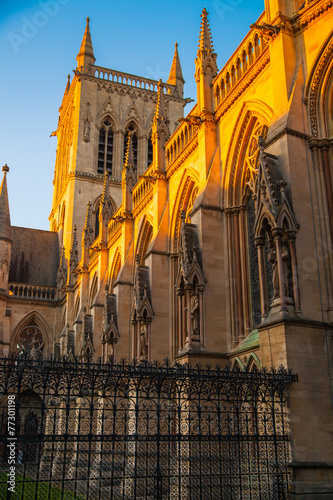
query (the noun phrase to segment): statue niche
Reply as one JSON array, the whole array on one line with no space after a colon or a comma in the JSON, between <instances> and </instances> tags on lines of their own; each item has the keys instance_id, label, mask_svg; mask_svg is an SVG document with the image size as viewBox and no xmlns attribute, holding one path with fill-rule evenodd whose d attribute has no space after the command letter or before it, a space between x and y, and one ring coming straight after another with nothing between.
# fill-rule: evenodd
<instances>
[{"instance_id":1,"label":"statue niche","mask_svg":"<svg viewBox=\"0 0 333 500\"><path fill-rule=\"evenodd\" d=\"M193 340L200 340L199 333L200 335L200 314L199 299L198 294L195 288L191 295L191 333Z\"/></svg>"},{"instance_id":2,"label":"statue niche","mask_svg":"<svg viewBox=\"0 0 333 500\"><path fill-rule=\"evenodd\" d=\"M196 225L185 222L185 212L182 212L181 217L182 224L181 231L180 248L178 258L177 300L178 347L179 352L200 349L204 346L203 317L203 293L206 281L202 268L202 262Z\"/></svg>"}]
</instances>

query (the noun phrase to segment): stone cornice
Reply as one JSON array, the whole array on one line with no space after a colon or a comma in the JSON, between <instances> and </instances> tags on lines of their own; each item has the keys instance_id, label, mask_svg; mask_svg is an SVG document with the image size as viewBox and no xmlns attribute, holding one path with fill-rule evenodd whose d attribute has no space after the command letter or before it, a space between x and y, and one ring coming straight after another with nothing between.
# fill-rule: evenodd
<instances>
[{"instance_id":1,"label":"stone cornice","mask_svg":"<svg viewBox=\"0 0 333 500\"><path fill-rule=\"evenodd\" d=\"M68 177L77 177L86 178L104 181L104 175L102 174L95 174L81 171L77 171L73 172L73 171L69 173ZM119 178L114 178L110 177L109 180L110 184L119 185L121 184L121 179Z\"/></svg>"},{"instance_id":2,"label":"stone cornice","mask_svg":"<svg viewBox=\"0 0 333 500\"><path fill-rule=\"evenodd\" d=\"M305 8L298 12L292 19L292 24L295 31L300 31L316 21L318 17L319 17L327 13L333 6L333 0L328 0L319 2L314 3L314 5L310 4Z\"/></svg>"},{"instance_id":3,"label":"stone cornice","mask_svg":"<svg viewBox=\"0 0 333 500\"><path fill-rule=\"evenodd\" d=\"M151 255L159 255L163 256L170 257L170 252L166 251L150 250L144 257L144 258L148 258Z\"/></svg>"},{"instance_id":4,"label":"stone cornice","mask_svg":"<svg viewBox=\"0 0 333 500\"><path fill-rule=\"evenodd\" d=\"M289 135L293 136L306 140L310 139L311 136L300 131L295 130L287 127L285 127L280 131L264 143L266 148L272 144L274 143L285 135Z\"/></svg>"},{"instance_id":5,"label":"stone cornice","mask_svg":"<svg viewBox=\"0 0 333 500\"><path fill-rule=\"evenodd\" d=\"M213 205L204 204L200 204L192 210L190 215L191 215L192 218L199 210L202 210L209 213L212 212L222 213L224 212L224 208Z\"/></svg>"}]
</instances>

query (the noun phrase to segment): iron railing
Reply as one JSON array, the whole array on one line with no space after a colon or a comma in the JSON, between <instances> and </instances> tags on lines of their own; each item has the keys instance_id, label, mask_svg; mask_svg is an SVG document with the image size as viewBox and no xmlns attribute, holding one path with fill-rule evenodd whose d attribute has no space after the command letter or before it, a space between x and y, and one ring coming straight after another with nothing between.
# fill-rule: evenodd
<instances>
[{"instance_id":1,"label":"iron railing","mask_svg":"<svg viewBox=\"0 0 333 500\"><path fill-rule=\"evenodd\" d=\"M82 363L78 361L38 360L17 357L0 360L0 414L2 430L0 444L1 469L0 498L10 498L10 478L15 482L15 499L187 499L191 500L202 499L286 499L290 482L288 464L290 457L288 414L286 399L289 384L296 381L297 377L285 369L244 372L228 369L172 364L167 361L163 364ZM10 458L14 458L14 475L10 476Z\"/></svg>"}]
</instances>

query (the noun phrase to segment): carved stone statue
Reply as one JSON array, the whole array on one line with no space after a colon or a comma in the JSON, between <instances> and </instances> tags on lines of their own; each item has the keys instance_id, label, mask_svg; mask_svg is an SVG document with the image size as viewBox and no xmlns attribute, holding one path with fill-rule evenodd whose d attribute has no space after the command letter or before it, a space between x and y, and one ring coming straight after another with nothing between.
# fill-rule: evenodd
<instances>
[{"instance_id":1,"label":"carved stone statue","mask_svg":"<svg viewBox=\"0 0 333 500\"><path fill-rule=\"evenodd\" d=\"M277 260L276 251L272 248L268 256L268 260L272 265L273 270L272 277L272 282L274 294L273 299L280 297L279 281L278 264Z\"/></svg>"},{"instance_id":2,"label":"carved stone statue","mask_svg":"<svg viewBox=\"0 0 333 500\"><path fill-rule=\"evenodd\" d=\"M86 119L84 123L84 128L83 139L85 142L89 142L90 138L90 124L88 119Z\"/></svg>"},{"instance_id":3,"label":"carved stone statue","mask_svg":"<svg viewBox=\"0 0 333 500\"><path fill-rule=\"evenodd\" d=\"M193 292L192 296L191 297L191 333L194 335L199 335L199 326L200 316L199 303L199 299L197 293Z\"/></svg>"},{"instance_id":4,"label":"carved stone statue","mask_svg":"<svg viewBox=\"0 0 333 500\"><path fill-rule=\"evenodd\" d=\"M284 283L284 291L285 297L289 297L290 293L289 286L290 260L288 247L283 243L281 249L282 267L282 271ZM277 256L276 255L276 251L272 248L268 256L268 260L272 263L273 271L272 281L274 293L274 299L280 297L279 277Z\"/></svg>"},{"instance_id":5,"label":"carved stone statue","mask_svg":"<svg viewBox=\"0 0 333 500\"><path fill-rule=\"evenodd\" d=\"M288 247L287 246L283 244L282 247L282 252L281 254L283 267L284 285L285 297L289 297L290 296L289 283L289 277L290 263Z\"/></svg>"},{"instance_id":6,"label":"carved stone statue","mask_svg":"<svg viewBox=\"0 0 333 500\"><path fill-rule=\"evenodd\" d=\"M148 352L148 329L147 324L142 324L140 331L140 360L147 360Z\"/></svg>"}]
</instances>

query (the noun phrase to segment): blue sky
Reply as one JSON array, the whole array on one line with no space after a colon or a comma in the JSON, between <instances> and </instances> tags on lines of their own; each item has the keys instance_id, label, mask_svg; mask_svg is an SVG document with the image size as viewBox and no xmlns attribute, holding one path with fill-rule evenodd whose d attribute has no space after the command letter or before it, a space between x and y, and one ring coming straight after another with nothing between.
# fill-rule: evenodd
<instances>
[{"instance_id":1,"label":"blue sky","mask_svg":"<svg viewBox=\"0 0 333 500\"><path fill-rule=\"evenodd\" d=\"M196 55L202 8L207 8L219 70L221 69L248 31L250 24L256 21L264 8L264 0L177 0L162 1L114 0L19 0L15 1L0 0L0 48L2 56L2 76L0 80L0 101L1 109L0 132L0 156L1 166L7 163L10 168L8 176L9 198L12 225L48 230L52 196L52 184L55 160L56 138L50 138L50 133L57 129L58 111L66 84L68 74L72 75L85 27L85 19L89 16L94 51L97 65L115 69L155 79L167 80L172 60L175 42L177 42L185 81L185 96L195 99L194 62Z\"/></svg>"}]
</instances>

